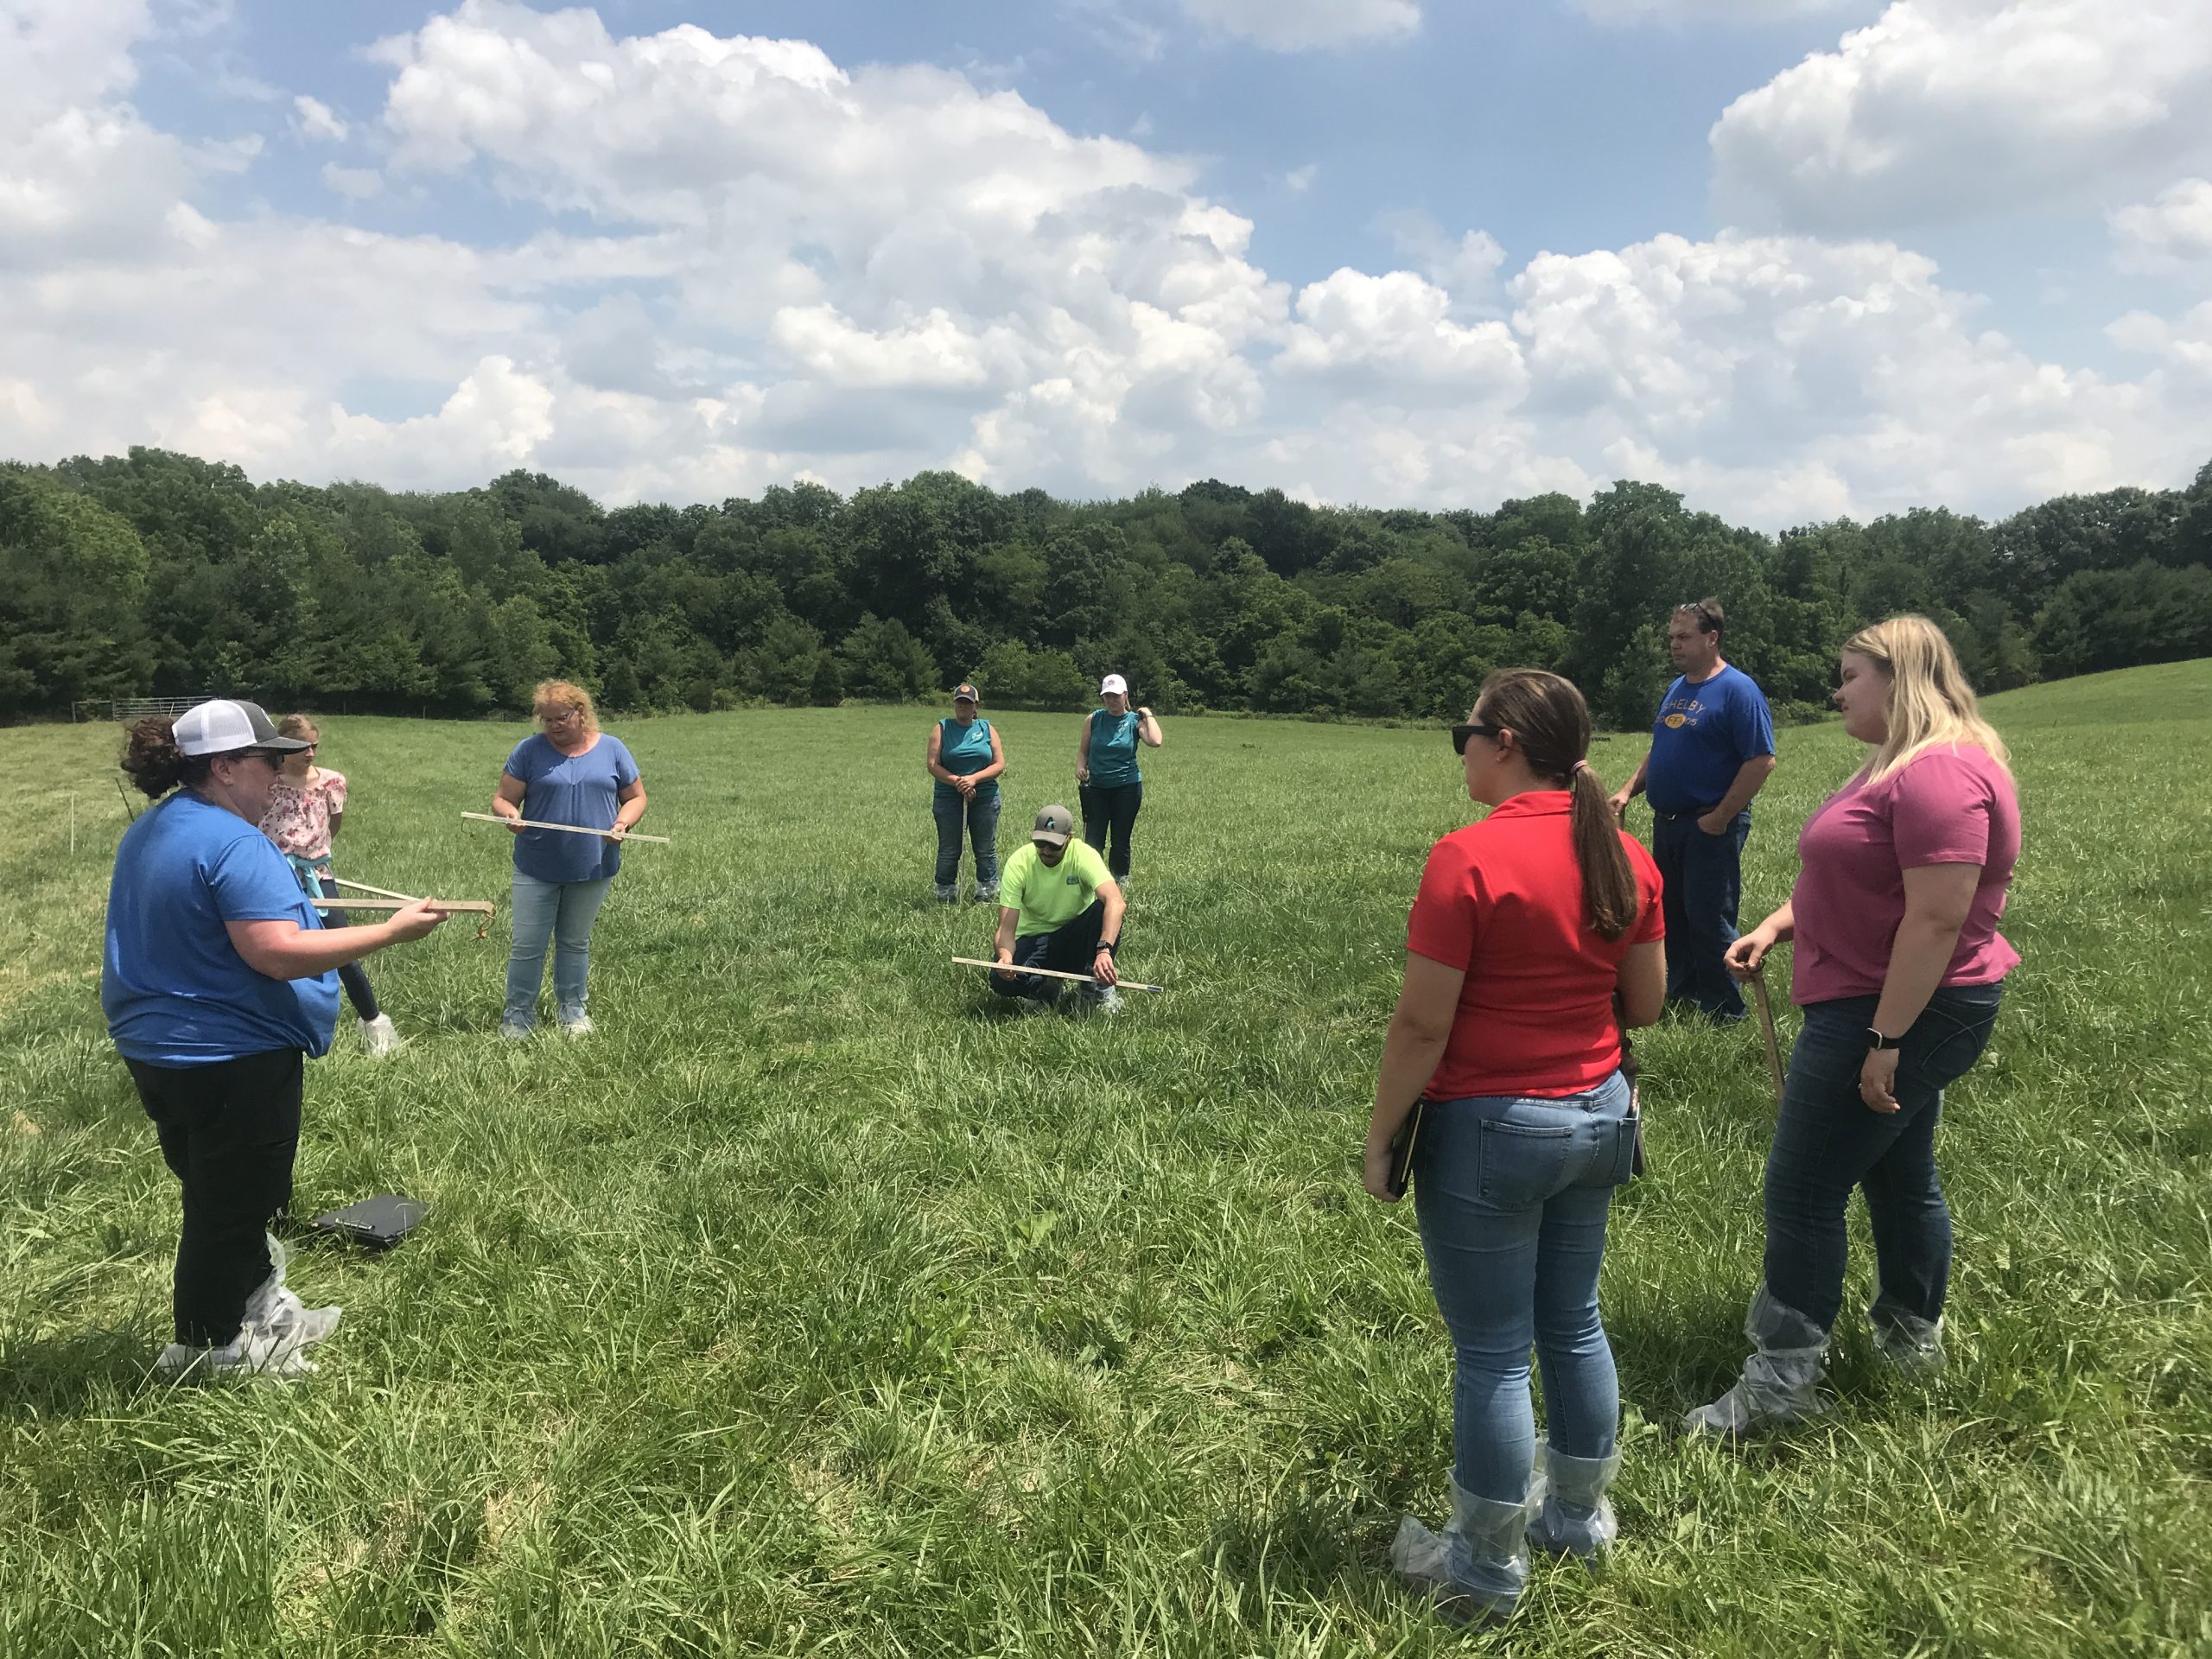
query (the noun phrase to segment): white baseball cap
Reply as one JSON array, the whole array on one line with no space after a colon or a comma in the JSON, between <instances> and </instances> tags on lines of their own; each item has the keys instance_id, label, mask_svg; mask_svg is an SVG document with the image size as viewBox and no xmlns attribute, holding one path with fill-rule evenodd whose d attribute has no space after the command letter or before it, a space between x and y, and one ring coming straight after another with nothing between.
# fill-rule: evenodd
<instances>
[{"instance_id":1,"label":"white baseball cap","mask_svg":"<svg viewBox=\"0 0 2212 1659\"><path fill-rule=\"evenodd\" d=\"M1121 674L1109 674L1102 680L1101 695L1112 694L1127 695L1128 690L1127 680Z\"/></svg>"},{"instance_id":2,"label":"white baseball cap","mask_svg":"<svg viewBox=\"0 0 2212 1659\"><path fill-rule=\"evenodd\" d=\"M200 703L177 717L172 725L173 738L180 751L187 756L218 755L255 748L282 752L299 752L312 747L307 741L283 737L261 706L250 702L217 699Z\"/></svg>"}]
</instances>

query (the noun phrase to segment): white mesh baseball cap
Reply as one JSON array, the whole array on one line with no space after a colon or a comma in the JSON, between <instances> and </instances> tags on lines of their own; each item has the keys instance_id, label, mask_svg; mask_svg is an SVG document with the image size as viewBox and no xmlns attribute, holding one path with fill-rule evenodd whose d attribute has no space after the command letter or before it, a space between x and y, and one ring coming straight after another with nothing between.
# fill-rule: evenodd
<instances>
[{"instance_id":1,"label":"white mesh baseball cap","mask_svg":"<svg viewBox=\"0 0 2212 1659\"><path fill-rule=\"evenodd\" d=\"M262 707L251 702L219 699L199 703L175 719L172 735L180 751L187 756L216 755L255 748L283 752L299 752L312 747L305 741L282 736Z\"/></svg>"},{"instance_id":2,"label":"white mesh baseball cap","mask_svg":"<svg viewBox=\"0 0 2212 1659\"><path fill-rule=\"evenodd\" d=\"M1125 677L1119 674L1109 674L1103 677L1101 687L1101 695L1112 694L1127 695L1128 688Z\"/></svg>"}]
</instances>

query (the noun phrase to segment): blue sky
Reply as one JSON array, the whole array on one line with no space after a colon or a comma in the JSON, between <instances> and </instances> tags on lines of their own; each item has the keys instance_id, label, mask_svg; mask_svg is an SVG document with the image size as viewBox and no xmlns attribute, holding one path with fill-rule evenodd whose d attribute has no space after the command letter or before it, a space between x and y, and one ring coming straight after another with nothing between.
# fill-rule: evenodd
<instances>
[{"instance_id":1,"label":"blue sky","mask_svg":"<svg viewBox=\"0 0 2212 1659\"><path fill-rule=\"evenodd\" d=\"M801 475L846 488L947 465L998 486L1099 495L1212 474L1326 500L1488 506L1510 495L1645 476L1765 525L1939 502L1996 514L2060 489L2181 482L2212 454L2212 41L2199 0L855 0L724 5L621 0L571 10L499 0L302 5L257 0L0 0L0 303L29 324L0 350L0 453L33 460L151 442L235 460L257 475L367 476L398 487L468 485L515 464L551 470L607 499L715 499Z\"/></svg>"}]
</instances>

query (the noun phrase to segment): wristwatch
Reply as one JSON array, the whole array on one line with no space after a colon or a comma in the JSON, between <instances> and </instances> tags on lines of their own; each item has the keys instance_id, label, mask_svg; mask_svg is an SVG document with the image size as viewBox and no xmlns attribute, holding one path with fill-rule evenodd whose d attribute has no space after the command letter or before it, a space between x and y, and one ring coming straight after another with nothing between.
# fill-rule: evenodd
<instances>
[{"instance_id":1,"label":"wristwatch","mask_svg":"<svg viewBox=\"0 0 2212 1659\"><path fill-rule=\"evenodd\" d=\"M1869 1026L1866 1031L1870 1052L1901 1048L1902 1038L1886 1036L1878 1029Z\"/></svg>"}]
</instances>

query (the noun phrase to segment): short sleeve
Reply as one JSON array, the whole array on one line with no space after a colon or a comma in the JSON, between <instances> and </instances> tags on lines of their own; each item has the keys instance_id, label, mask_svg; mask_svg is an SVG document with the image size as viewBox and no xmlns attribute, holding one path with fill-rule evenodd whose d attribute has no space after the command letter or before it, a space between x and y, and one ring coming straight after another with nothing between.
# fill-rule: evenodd
<instances>
[{"instance_id":1,"label":"short sleeve","mask_svg":"<svg viewBox=\"0 0 2212 1659\"><path fill-rule=\"evenodd\" d=\"M1761 690L1745 675L1736 690L1732 725L1738 753L1746 760L1777 752L1770 710Z\"/></svg>"},{"instance_id":2,"label":"short sleeve","mask_svg":"<svg viewBox=\"0 0 2212 1659\"><path fill-rule=\"evenodd\" d=\"M1103 856L1084 842L1072 839L1069 844L1069 854L1075 873L1088 889L1094 892L1114 879Z\"/></svg>"},{"instance_id":3,"label":"short sleeve","mask_svg":"<svg viewBox=\"0 0 2212 1659\"><path fill-rule=\"evenodd\" d=\"M342 814L346 808L347 798L347 783L344 774L326 769L323 773L323 787L329 812L334 815Z\"/></svg>"},{"instance_id":4,"label":"short sleeve","mask_svg":"<svg viewBox=\"0 0 2212 1659\"><path fill-rule=\"evenodd\" d=\"M1899 868L1910 868L1944 863L1986 864L1988 861L1993 798L1989 784L1967 760L1956 754L1939 751L1925 754L1905 767L1893 780L1891 807L1892 838Z\"/></svg>"},{"instance_id":5,"label":"short sleeve","mask_svg":"<svg viewBox=\"0 0 2212 1659\"><path fill-rule=\"evenodd\" d=\"M1623 831L1622 837L1638 893L1638 908L1636 924L1629 936L1630 944L1649 944L1663 939L1665 932L1662 898L1663 881L1652 855L1633 836Z\"/></svg>"},{"instance_id":6,"label":"short sleeve","mask_svg":"<svg viewBox=\"0 0 2212 1659\"><path fill-rule=\"evenodd\" d=\"M224 922L276 919L300 920L303 893L299 881L284 856L265 836L239 836L218 851L207 868L207 880L217 914Z\"/></svg>"},{"instance_id":7,"label":"short sleeve","mask_svg":"<svg viewBox=\"0 0 2212 1659\"><path fill-rule=\"evenodd\" d=\"M535 738L526 738L514 747L504 765L503 772L525 784L534 781L535 772L532 764L535 744Z\"/></svg>"},{"instance_id":8,"label":"short sleeve","mask_svg":"<svg viewBox=\"0 0 2212 1659\"><path fill-rule=\"evenodd\" d=\"M617 788L626 788L639 780L641 772L634 759L620 740L610 740L613 745L613 766Z\"/></svg>"},{"instance_id":9,"label":"short sleeve","mask_svg":"<svg viewBox=\"0 0 2212 1659\"><path fill-rule=\"evenodd\" d=\"M1479 938L1482 906L1471 851L1463 841L1448 836L1436 844L1428 858L1408 921L1408 948L1412 952L1464 972L1471 964Z\"/></svg>"}]
</instances>

